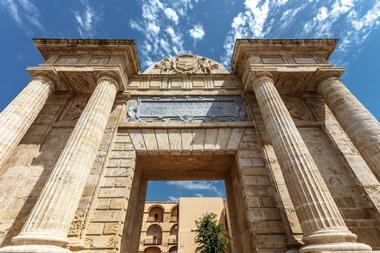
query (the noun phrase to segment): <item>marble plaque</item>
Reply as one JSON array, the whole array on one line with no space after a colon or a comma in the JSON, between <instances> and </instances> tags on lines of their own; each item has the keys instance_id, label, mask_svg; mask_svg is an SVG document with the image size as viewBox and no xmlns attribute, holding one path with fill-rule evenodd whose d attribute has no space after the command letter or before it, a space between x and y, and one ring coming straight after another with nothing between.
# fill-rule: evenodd
<instances>
[{"instance_id":1,"label":"marble plaque","mask_svg":"<svg viewBox=\"0 0 380 253\"><path fill-rule=\"evenodd\" d=\"M129 100L127 104L128 108L128 113L126 119L127 122L167 122L172 121L195 122L224 122L247 121L248 119L246 108L240 96L188 96L174 97L162 96L158 97L144 96L140 96Z\"/></svg>"}]
</instances>

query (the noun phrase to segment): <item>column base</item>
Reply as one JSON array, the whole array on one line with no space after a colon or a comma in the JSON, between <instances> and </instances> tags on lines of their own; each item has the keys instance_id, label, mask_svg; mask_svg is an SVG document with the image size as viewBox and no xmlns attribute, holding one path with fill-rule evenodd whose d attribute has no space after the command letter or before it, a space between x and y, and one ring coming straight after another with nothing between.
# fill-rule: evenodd
<instances>
[{"instance_id":1,"label":"column base","mask_svg":"<svg viewBox=\"0 0 380 253\"><path fill-rule=\"evenodd\" d=\"M300 253L312 252L333 251L372 251L372 249L369 245L362 243L356 242L357 236L345 228L339 228L335 229L331 229L321 230L314 233L303 238L303 242L307 245L300 249Z\"/></svg>"},{"instance_id":2,"label":"column base","mask_svg":"<svg viewBox=\"0 0 380 253\"><path fill-rule=\"evenodd\" d=\"M338 243L325 243L309 245L302 247L299 251L300 253L315 252L320 252L339 251L349 251L353 252L360 251L372 251L372 249L369 245L361 243L351 242L340 242Z\"/></svg>"},{"instance_id":3,"label":"column base","mask_svg":"<svg viewBox=\"0 0 380 253\"><path fill-rule=\"evenodd\" d=\"M7 246L0 249L0 253L35 253L71 253L71 251L65 247L69 244L68 243L67 237L60 233L56 232L22 232L15 237L11 240L14 245Z\"/></svg>"},{"instance_id":4,"label":"column base","mask_svg":"<svg viewBox=\"0 0 380 253\"><path fill-rule=\"evenodd\" d=\"M71 251L67 249L58 246L44 245L14 245L10 246L7 246L3 248L0 249L0 253L71 253Z\"/></svg>"}]
</instances>

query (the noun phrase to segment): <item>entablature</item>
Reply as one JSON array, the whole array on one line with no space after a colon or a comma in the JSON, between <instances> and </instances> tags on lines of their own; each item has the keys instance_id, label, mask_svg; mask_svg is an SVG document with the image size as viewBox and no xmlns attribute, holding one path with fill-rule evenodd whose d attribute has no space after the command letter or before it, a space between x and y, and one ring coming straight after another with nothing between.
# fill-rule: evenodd
<instances>
[{"instance_id":1,"label":"entablature","mask_svg":"<svg viewBox=\"0 0 380 253\"><path fill-rule=\"evenodd\" d=\"M243 86L238 76L231 74L194 74L190 75L176 74L167 75L163 74L141 74L135 76L129 80L128 86L128 90L178 90L217 90L224 89L226 90L243 89Z\"/></svg>"},{"instance_id":2,"label":"entablature","mask_svg":"<svg viewBox=\"0 0 380 253\"><path fill-rule=\"evenodd\" d=\"M335 77L339 78L344 72L344 68L336 67L301 67L299 66L292 68L284 66L282 67L274 67L276 66L268 67L260 67L252 66L242 77L242 81L246 90L252 90L251 86L253 81L259 76L262 76L263 74L267 74L271 76L278 91L282 94L292 94L297 92L306 91L315 91L319 82L326 79L330 77Z\"/></svg>"},{"instance_id":3,"label":"entablature","mask_svg":"<svg viewBox=\"0 0 380 253\"><path fill-rule=\"evenodd\" d=\"M232 72L240 77L245 89L251 90L251 84L257 76L267 72L274 80L275 85L281 94L289 94L301 91L314 91L319 81L329 77L340 77L344 71L344 68L337 67L328 63L328 59L336 46L337 39L241 39L236 41L232 59Z\"/></svg>"},{"instance_id":4,"label":"entablature","mask_svg":"<svg viewBox=\"0 0 380 253\"><path fill-rule=\"evenodd\" d=\"M124 73L120 66L79 66L51 66L39 65L41 66L27 68L28 72L33 76L44 76L54 81L56 90L72 90L79 93L84 94L91 94L95 87L99 78L105 76L112 78L116 81L119 91L122 91L126 89L125 85L128 81L127 77Z\"/></svg>"},{"instance_id":5,"label":"entablature","mask_svg":"<svg viewBox=\"0 0 380 253\"><path fill-rule=\"evenodd\" d=\"M139 73L140 66L134 41L126 39L54 39L34 38L35 45L39 50L46 61L37 67L29 68L30 73L36 70L49 72L54 69L64 75L70 72L78 72L71 74L76 76L93 71L95 76L100 71L110 71L111 75L116 73L121 82L120 90L125 89L124 84L127 84L129 78ZM79 79L92 79L87 75ZM62 87L64 86L58 88L64 89L69 87Z\"/></svg>"}]
</instances>

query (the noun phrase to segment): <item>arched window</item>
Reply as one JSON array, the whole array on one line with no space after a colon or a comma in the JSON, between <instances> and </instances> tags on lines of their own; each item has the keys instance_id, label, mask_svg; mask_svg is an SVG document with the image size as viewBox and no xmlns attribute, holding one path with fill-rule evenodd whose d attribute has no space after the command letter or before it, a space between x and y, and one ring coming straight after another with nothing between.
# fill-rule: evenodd
<instances>
[{"instance_id":1,"label":"arched window","mask_svg":"<svg viewBox=\"0 0 380 253\"><path fill-rule=\"evenodd\" d=\"M172 208L171 212L171 216L170 221L173 222L177 222L178 218L178 206L176 206Z\"/></svg>"},{"instance_id":2,"label":"arched window","mask_svg":"<svg viewBox=\"0 0 380 253\"><path fill-rule=\"evenodd\" d=\"M144 242L146 244L158 245L162 243L162 230L160 226L156 224L152 224L147 230L146 234L146 238Z\"/></svg>"},{"instance_id":3,"label":"arched window","mask_svg":"<svg viewBox=\"0 0 380 253\"><path fill-rule=\"evenodd\" d=\"M172 226L170 231L170 235L173 236L177 236L178 234L178 225L176 224Z\"/></svg>"},{"instance_id":4,"label":"arched window","mask_svg":"<svg viewBox=\"0 0 380 253\"><path fill-rule=\"evenodd\" d=\"M153 222L163 222L164 210L162 207L158 206L154 206L150 208L148 214L148 221Z\"/></svg>"},{"instance_id":5,"label":"arched window","mask_svg":"<svg viewBox=\"0 0 380 253\"><path fill-rule=\"evenodd\" d=\"M170 235L168 243L171 244L177 244L178 242L178 226L179 225L175 224L171 227L170 231Z\"/></svg>"},{"instance_id":6,"label":"arched window","mask_svg":"<svg viewBox=\"0 0 380 253\"><path fill-rule=\"evenodd\" d=\"M177 253L178 251L178 250L177 246L174 246L169 249L169 253Z\"/></svg>"},{"instance_id":7,"label":"arched window","mask_svg":"<svg viewBox=\"0 0 380 253\"><path fill-rule=\"evenodd\" d=\"M161 252L160 248L156 247L149 247L145 249L144 252L145 253L161 253Z\"/></svg>"}]
</instances>

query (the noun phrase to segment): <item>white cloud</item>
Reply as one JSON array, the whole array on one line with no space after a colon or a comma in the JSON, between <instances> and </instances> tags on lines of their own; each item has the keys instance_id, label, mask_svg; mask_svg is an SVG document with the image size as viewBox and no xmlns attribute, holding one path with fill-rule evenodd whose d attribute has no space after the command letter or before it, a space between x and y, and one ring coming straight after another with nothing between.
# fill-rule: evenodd
<instances>
[{"instance_id":1,"label":"white cloud","mask_svg":"<svg viewBox=\"0 0 380 253\"><path fill-rule=\"evenodd\" d=\"M327 19L329 15L328 9L327 8L323 6L323 7L320 8L318 13L316 17L317 20L319 21L323 21Z\"/></svg>"},{"instance_id":2,"label":"white cloud","mask_svg":"<svg viewBox=\"0 0 380 253\"><path fill-rule=\"evenodd\" d=\"M178 24L178 20L179 18L176 12L171 8L166 8L165 7L164 12L167 18L171 20L176 24Z\"/></svg>"},{"instance_id":3,"label":"white cloud","mask_svg":"<svg viewBox=\"0 0 380 253\"><path fill-rule=\"evenodd\" d=\"M351 10L354 5L354 1L352 0L336 0L332 6L331 15L335 18L340 16L341 15L346 13Z\"/></svg>"},{"instance_id":4,"label":"white cloud","mask_svg":"<svg viewBox=\"0 0 380 253\"><path fill-rule=\"evenodd\" d=\"M147 28L148 32L152 32L155 36L156 35L160 32L160 27L154 23L148 23Z\"/></svg>"},{"instance_id":5,"label":"white cloud","mask_svg":"<svg viewBox=\"0 0 380 253\"><path fill-rule=\"evenodd\" d=\"M380 26L380 1L368 1L364 6L363 1L359 0L305 1L302 2L294 0L245 0L244 7L231 21L231 27L225 38L224 45L224 53L221 57L222 62L228 66L236 39L241 38L284 37L298 37L315 38L326 37L339 38L340 42L333 58L337 64L344 65L346 59L354 57L360 52L359 45L364 42L372 31ZM356 49L348 56L347 52L354 48Z\"/></svg>"},{"instance_id":6,"label":"white cloud","mask_svg":"<svg viewBox=\"0 0 380 253\"><path fill-rule=\"evenodd\" d=\"M189 31L191 37L195 40L199 40L203 39L203 38L205 35L205 33L202 25L198 24L196 25L192 28Z\"/></svg>"},{"instance_id":7,"label":"white cloud","mask_svg":"<svg viewBox=\"0 0 380 253\"><path fill-rule=\"evenodd\" d=\"M142 18L131 20L128 23L131 28L141 33L144 37L141 48L142 58L141 62L144 68L162 59L166 56L170 57L182 53L189 52L189 50L185 50L184 43L185 34L183 32L183 26L179 27L181 21L188 22L187 15L188 11L193 8L193 3L197 3L199 0L179 0L175 1L163 0L153 0L149 1L142 1L141 4Z\"/></svg>"},{"instance_id":8,"label":"white cloud","mask_svg":"<svg viewBox=\"0 0 380 253\"><path fill-rule=\"evenodd\" d=\"M27 33L31 34L32 30L36 29L40 31L45 30L41 23L40 18L40 12L38 8L29 0L0 0L0 6L6 9L11 17L16 23L20 27L24 29Z\"/></svg>"},{"instance_id":9,"label":"white cloud","mask_svg":"<svg viewBox=\"0 0 380 253\"><path fill-rule=\"evenodd\" d=\"M230 64L229 63L232 53L234 44L236 39L243 38L257 38L264 37L267 33L264 28L268 17L270 8L269 5L269 0L262 1L256 0L245 0L244 4L245 10L239 13L233 20L231 24L231 29L227 35L224 44L225 53L222 57L222 61L226 66ZM277 1L273 3L277 6L281 6L288 1Z\"/></svg>"},{"instance_id":10,"label":"white cloud","mask_svg":"<svg viewBox=\"0 0 380 253\"><path fill-rule=\"evenodd\" d=\"M216 181L197 181L189 180L187 181L168 181L167 184L169 185L173 185L179 188L181 188L187 190L194 190L198 191L201 190L213 192L220 196L222 195L222 192L218 188L216 185Z\"/></svg>"},{"instance_id":11,"label":"white cloud","mask_svg":"<svg viewBox=\"0 0 380 253\"><path fill-rule=\"evenodd\" d=\"M195 193L194 196L199 197L204 197L204 195L199 193Z\"/></svg>"},{"instance_id":12,"label":"white cloud","mask_svg":"<svg viewBox=\"0 0 380 253\"><path fill-rule=\"evenodd\" d=\"M95 26L98 20L98 15L99 15L94 9L88 2L87 0L82 0L81 2L84 7L84 9L80 11L74 11L74 18L78 25L77 29L81 37L85 37L92 36L95 34Z\"/></svg>"},{"instance_id":13,"label":"white cloud","mask_svg":"<svg viewBox=\"0 0 380 253\"><path fill-rule=\"evenodd\" d=\"M169 200L174 201L178 201L178 198L173 196L169 196Z\"/></svg>"}]
</instances>

